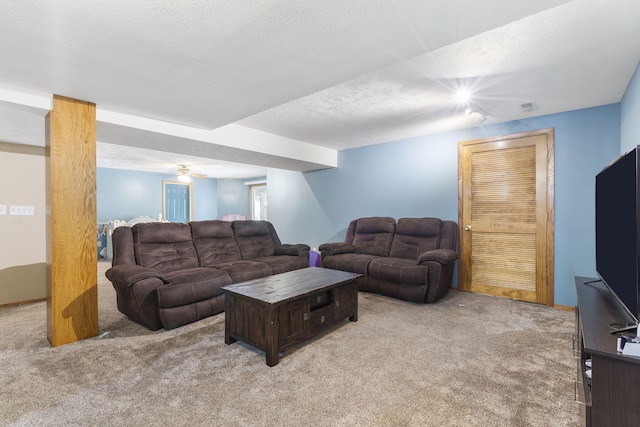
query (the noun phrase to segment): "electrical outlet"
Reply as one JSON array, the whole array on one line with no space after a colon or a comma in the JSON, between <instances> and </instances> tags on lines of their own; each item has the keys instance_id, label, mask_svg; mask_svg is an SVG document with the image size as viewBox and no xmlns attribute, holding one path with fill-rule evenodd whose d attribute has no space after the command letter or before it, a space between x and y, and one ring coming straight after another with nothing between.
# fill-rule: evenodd
<instances>
[{"instance_id":1,"label":"electrical outlet","mask_svg":"<svg viewBox=\"0 0 640 427\"><path fill-rule=\"evenodd\" d=\"M35 215L34 214L34 206L23 206L11 205L10 208L10 215L31 216Z\"/></svg>"},{"instance_id":2,"label":"electrical outlet","mask_svg":"<svg viewBox=\"0 0 640 427\"><path fill-rule=\"evenodd\" d=\"M7 210L6 205L0 205L0 215L5 215L7 214Z\"/></svg>"}]
</instances>

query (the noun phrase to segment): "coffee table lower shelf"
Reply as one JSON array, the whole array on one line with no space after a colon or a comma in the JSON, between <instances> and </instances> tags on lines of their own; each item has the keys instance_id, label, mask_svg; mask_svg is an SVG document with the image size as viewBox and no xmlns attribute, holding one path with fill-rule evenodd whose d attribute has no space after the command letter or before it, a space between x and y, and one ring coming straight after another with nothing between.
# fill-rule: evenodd
<instances>
[{"instance_id":1,"label":"coffee table lower shelf","mask_svg":"<svg viewBox=\"0 0 640 427\"><path fill-rule=\"evenodd\" d=\"M225 343L229 345L239 340L265 352L267 366L275 366L279 361L279 353L284 349L294 344L307 339L332 326L347 319L357 322L358 292L355 279L361 275L315 267L303 269L225 287Z\"/></svg>"}]
</instances>

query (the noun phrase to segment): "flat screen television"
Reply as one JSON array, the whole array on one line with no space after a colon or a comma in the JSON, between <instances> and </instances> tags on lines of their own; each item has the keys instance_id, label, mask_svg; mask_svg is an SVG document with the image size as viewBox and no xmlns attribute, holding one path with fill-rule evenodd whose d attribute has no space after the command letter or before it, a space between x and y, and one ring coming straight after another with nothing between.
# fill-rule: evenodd
<instances>
[{"instance_id":1,"label":"flat screen television","mask_svg":"<svg viewBox=\"0 0 640 427\"><path fill-rule=\"evenodd\" d=\"M640 183L638 146L610 163L596 177L595 184L596 213L596 269L599 277L632 316L636 324L638 323L640 303L640 250ZM636 326L623 324L618 330L629 330Z\"/></svg>"}]
</instances>

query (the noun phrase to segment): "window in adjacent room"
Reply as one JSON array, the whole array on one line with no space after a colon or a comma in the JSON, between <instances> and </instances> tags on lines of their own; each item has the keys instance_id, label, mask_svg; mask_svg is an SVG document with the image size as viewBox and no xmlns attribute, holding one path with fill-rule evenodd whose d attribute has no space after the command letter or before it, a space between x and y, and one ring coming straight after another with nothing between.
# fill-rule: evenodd
<instances>
[{"instance_id":1,"label":"window in adjacent room","mask_svg":"<svg viewBox=\"0 0 640 427\"><path fill-rule=\"evenodd\" d=\"M166 221L188 223L192 218L192 188L191 183L186 183L175 181L171 181L163 180L163 217Z\"/></svg>"},{"instance_id":2,"label":"window in adjacent room","mask_svg":"<svg viewBox=\"0 0 640 427\"><path fill-rule=\"evenodd\" d=\"M266 183L260 183L262 184L249 185L250 205L250 220L267 220L267 187Z\"/></svg>"}]
</instances>

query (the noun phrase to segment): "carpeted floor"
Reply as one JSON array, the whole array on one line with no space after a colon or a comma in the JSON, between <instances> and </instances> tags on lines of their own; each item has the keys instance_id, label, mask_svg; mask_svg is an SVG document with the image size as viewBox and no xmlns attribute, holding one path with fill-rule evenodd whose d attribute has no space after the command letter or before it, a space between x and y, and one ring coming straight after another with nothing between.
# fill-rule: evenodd
<instances>
[{"instance_id":1,"label":"carpeted floor","mask_svg":"<svg viewBox=\"0 0 640 427\"><path fill-rule=\"evenodd\" d=\"M241 343L224 345L224 313L172 331L151 332L123 317L115 307L115 293L103 274L110 264L99 262L99 337L51 349L46 338L46 304L40 303L1 309L0 317L0 425L17 426L135 426L139 425L276 426L579 426L578 408L574 400L575 368L570 339L574 329L574 314L533 304L453 291L436 304L418 305L372 294L359 293L359 322L345 322L326 333L285 352L278 365L268 368L263 353Z\"/></svg>"}]
</instances>

